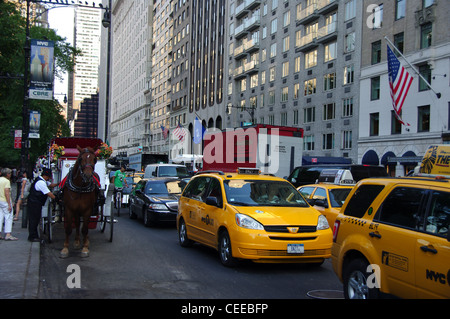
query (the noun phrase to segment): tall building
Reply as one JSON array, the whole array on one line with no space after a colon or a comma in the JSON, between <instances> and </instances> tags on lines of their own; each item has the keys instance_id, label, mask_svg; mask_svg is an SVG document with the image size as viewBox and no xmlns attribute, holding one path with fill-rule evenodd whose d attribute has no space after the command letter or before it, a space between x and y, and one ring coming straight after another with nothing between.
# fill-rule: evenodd
<instances>
[{"instance_id":1,"label":"tall building","mask_svg":"<svg viewBox=\"0 0 450 319\"><path fill-rule=\"evenodd\" d=\"M227 127L236 127L252 122L275 125L301 127L305 130L303 155L326 156L346 157L356 161L359 93L359 84L356 77L359 73L360 59L359 43L361 42L361 17L358 13L362 11L361 1L352 0L348 1L322 0L283 1L237 0L239 1L227 1L229 15L226 24L229 30L227 53L229 66L225 76L226 100L231 106L231 114L227 114L225 122Z\"/></svg>"},{"instance_id":2,"label":"tall building","mask_svg":"<svg viewBox=\"0 0 450 319\"><path fill-rule=\"evenodd\" d=\"M97 132L98 114L99 94L97 93L88 98L85 99L81 102L79 111L76 112L74 120L74 131L73 135L76 137L94 138L98 138Z\"/></svg>"},{"instance_id":3,"label":"tall building","mask_svg":"<svg viewBox=\"0 0 450 319\"><path fill-rule=\"evenodd\" d=\"M31 25L39 26L42 27L47 28L49 27L48 16L48 9L44 5L40 3L30 2L30 6L29 19ZM8 0L8 2L14 2L19 9L20 7L21 15L26 18L27 12L27 2L19 0Z\"/></svg>"},{"instance_id":4,"label":"tall building","mask_svg":"<svg viewBox=\"0 0 450 319\"><path fill-rule=\"evenodd\" d=\"M112 7L112 22L111 29L113 42L111 56L111 80L110 84L111 96L109 103L109 119L110 123L108 137L110 144L115 151L114 155L121 153L134 154L141 151L148 152L150 144L150 86L151 71L149 59L152 49L149 41L153 14L153 0L142 0L138 1L128 0L114 0Z\"/></svg>"},{"instance_id":5,"label":"tall building","mask_svg":"<svg viewBox=\"0 0 450 319\"><path fill-rule=\"evenodd\" d=\"M360 97L359 137L358 144L358 162L365 164L381 164L387 166L391 175L403 176L416 166L430 144L448 143L450 139L450 95L448 75L450 68L450 35L448 31L450 10L450 2L446 0L403 0L391 1L365 0L364 24L362 30L362 57L360 81L361 90ZM399 54L391 47L406 70L414 78L402 109L401 119L410 126L400 124L394 114L389 86L387 58L387 48L388 42L385 37L395 45L404 57ZM431 84L432 89L419 77L416 70ZM440 99L435 93L441 93Z\"/></svg>"},{"instance_id":6,"label":"tall building","mask_svg":"<svg viewBox=\"0 0 450 319\"><path fill-rule=\"evenodd\" d=\"M100 43L102 10L95 8L77 7L75 8L74 23L74 46L82 51L82 55L77 58L75 67L73 72L69 74L68 85L68 119L71 120L74 118L75 112L79 110L80 104L85 98L90 98L91 95L96 94L98 87L98 70L100 62Z\"/></svg>"}]
</instances>

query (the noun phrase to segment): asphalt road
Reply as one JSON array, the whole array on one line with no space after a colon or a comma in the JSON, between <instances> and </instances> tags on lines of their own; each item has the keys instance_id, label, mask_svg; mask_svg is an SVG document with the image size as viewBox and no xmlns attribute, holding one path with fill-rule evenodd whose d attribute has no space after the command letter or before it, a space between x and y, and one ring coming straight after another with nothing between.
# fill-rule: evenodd
<instances>
[{"instance_id":1,"label":"asphalt road","mask_svg":"<svg viewBox=\"0 0 450 319\"><path fill-rule=\"evenodd\" d=\"M171 225L148 228L144 226L141 220L130 220L126 214L121 215L114 227L113 242L108 241L109 224L104 234L96 229L89 231L91 246L89 258L80 258L80 252L71 248L69 257L65 259L59 258L59 251L63 248L64 237L62 225L57 223L54 227L54 239L52 243L43 245L41 249L40 280L39 298L46 299L119 299L139 299L143 298L158 299L286 299L310 299L308 292L317 290L330 291L342 290L342 285L334 274L329 260L319 267L295 264L257 264L250 262L243 262L235 268L227 268L221 265L216 251L197 244L189 248L183 248L179 245L175 225ZM80 288L75 287L80 283Z\"/></svg>"}]
</instances>

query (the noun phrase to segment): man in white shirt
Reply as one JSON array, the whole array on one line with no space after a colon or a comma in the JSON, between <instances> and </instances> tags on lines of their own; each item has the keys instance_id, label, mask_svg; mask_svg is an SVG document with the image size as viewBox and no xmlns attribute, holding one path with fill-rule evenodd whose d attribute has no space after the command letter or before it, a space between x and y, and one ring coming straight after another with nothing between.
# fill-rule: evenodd
<instances>
[{"instance_id":1,"label":"man in white shirt","mask_svg":"<svg viewBox=\"0 0 450 319\"><path fill-rule=\"evenodd\" d=\"M41 217L42 209L48 197L55 199L54 194L48 189L55 186L58 184L52 184L48 181L52 178L52 172L49 168L44 168L42 174L35 179L30 188L30 192L28 198L28 216L29 224L28 222L29 233L28 240L34 242L39 242L38 226Z\"/></svg>"}]
</instances>

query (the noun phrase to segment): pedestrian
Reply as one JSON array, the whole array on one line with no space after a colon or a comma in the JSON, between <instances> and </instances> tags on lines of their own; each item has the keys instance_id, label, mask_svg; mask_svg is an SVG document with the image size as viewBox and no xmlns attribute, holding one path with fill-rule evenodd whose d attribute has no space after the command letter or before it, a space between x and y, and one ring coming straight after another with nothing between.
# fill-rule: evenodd
<instances>
[{"instance_id":1,"label":"pedestrian","mask_svg":"<svg viewBox=\"0 0 450 319\"><path fill-rule=\"evenodd\" d=\"M55 199L55 195L48 189L54 187L58 184L52 184L48 181L52 178L52 173L51 169L44 168L41 175L36 178L30 187L30 191L28 197L28 223L29 233L28 240L32 242L39 242L38 227L42 212L42 208L45 204L48 196L52 199Z\"/></svg>"},{"instance_id":2,"label":"pedestrian","mask_svg":"<svg viewBox=\"0 0 450 319\"><path fill-rule=\"evenodd\" d=\"M13 220L13 208L11 194L11 185L10 180L12 171L8 168L3 168L1 172L2 172L2 176L0 178L0 239L11 241L19 240L17 238L11 235ZM5 236L4 238L1 236L3 224L4 221L5 227Z\"/></svg>"},{"instance_id":3,"label":"pedestrian","mask_svg":"<svg viewBox=\"0 0 450 319\"><path fill-rule=\"evenodd\" d=\"M31 183L29 179L27 178L27 174L26 170L22 170L19 175L17 191L16 206L16 213L14 219L14 221L18 221L19 211L20 213L21 206L27 198L29 194ZM19 183L20 180L20 185Z\"/></svg>"}]
</instances>

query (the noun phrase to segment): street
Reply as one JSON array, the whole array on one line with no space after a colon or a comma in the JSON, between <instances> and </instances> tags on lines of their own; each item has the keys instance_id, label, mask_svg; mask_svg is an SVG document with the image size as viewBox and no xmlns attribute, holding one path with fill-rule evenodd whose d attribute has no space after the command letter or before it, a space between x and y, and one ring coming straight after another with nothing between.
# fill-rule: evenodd
<instances>
[{"instance_id":1,"label":"street","mask_svg":"<svg viewBox=\"0 0 450 319\"><path fill-rule=\"evenodd\" d=\"M308 291L331 291L334 296L341 297L342 286L333 271L329 259L320 267L297 264L260 264L244 261L234 268L227 268L221 265L216 251L197 244L190 248L182 248L178 243L177 233L175 224L150 228L144 227L142 220L129 220L126 208L115 225L113 242L109 242L108 225L104 234L97 229L91 229L89 233L91 245L89 258L80 258L80 251L72 249L74 231L71 240L71 250L68 258L64 259L59 258L59 253L63 246L64 238L62 224L54 225L54 241L41 246L40 282L39 299L80 299L128 298L171 299L309 299ZM76 288L76 283L80 283L80 288Z\"/></svg>"}]
</instances>

